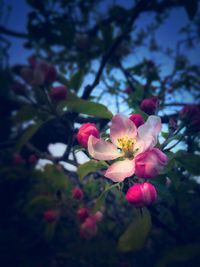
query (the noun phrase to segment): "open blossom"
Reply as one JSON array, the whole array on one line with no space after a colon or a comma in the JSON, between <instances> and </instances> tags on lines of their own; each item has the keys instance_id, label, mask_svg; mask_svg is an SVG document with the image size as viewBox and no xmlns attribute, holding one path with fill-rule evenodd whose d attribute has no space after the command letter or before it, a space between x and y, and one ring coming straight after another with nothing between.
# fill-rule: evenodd
<instances>
[{"instance_id":1,"label":"open blossom","mask_svg":"<svg viewBox=\"0 0 200 267\"><path fill-rule=\"evenodd\" d=\"M147 120L144 124L137 128L133 122L130 119L119 114L118 114L113 117L110 129L110 138L111 142L102 140L95 137L91 135L88 141L88 150L90 155L94 158L98 160L111 160L120 159L119 161L115 161L106 171L104 175L108 178L115 182L122 182L126 178L132 176L137 170L138 166L135 161L140 155L146 151L150 152L149 153L149 162L145 164L150 164L151 168L146 168L147 172L150 171L151 176L156 175L163 167L165 164L161 158L162 163L161 165L158 159L159 164L159 168L155 162L155 158L151 154L155 154L155 150L153 149L157 142L157 136L161 129L161 119L156 116L149 116ZM158 153L158 155L163 157L164 154L158 149L156 149L156 157Z\"/></svg>"},{"instance_id":2,"label":"open blossom","mask_svg":"<svg viewBox=\"0 0 200 267\"><path fill-rule=\"evenodd\" d=\"M88 144L88 140L90 136L91 135L92 135L97 138L99 138L99 130L97 129L95 124L91 123L86 123L84 124L80 127L78 132L77 135L77 139L80 145L81 145L86 148L87 148Z\"/></svg>"},{"instance_id":3,"label":"open blossom","mask_svg":"<svg viewBox=\"0 0 200 267\"><path fill-rule=\"evenodd\" d=\"M141 207L152 204L156 199L157 197L157 193L155 187L151 184L146 182L142 184L135 184L131 187L128 190L126 194L126 200L137 207Z\"/></svg>"}]
</instances>

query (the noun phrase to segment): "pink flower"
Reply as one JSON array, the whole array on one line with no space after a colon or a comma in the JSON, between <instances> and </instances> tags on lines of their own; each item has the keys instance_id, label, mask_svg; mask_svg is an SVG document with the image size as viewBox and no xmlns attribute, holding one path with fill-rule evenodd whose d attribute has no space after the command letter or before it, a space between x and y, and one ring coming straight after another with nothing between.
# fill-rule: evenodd
<instances>
[{"instance_id":1,"label":"pink flower","mask_svg":"<svg viewBox=\"0 0 200 267\"><path fill-rule=\"evenodd\" d=\"M110 138L111 142L102 140L95 137L91 135L88 141L88 149L89 153L94 159L101 160L114 160L120 157L120 160L113 163L106 171L104 175L108 178L115 182L122 182L126 178L132 176L135 172L135 158L142 153L153 148L157 142L157 136L161 129L161 119L156 116L151 116L147 119L146 123L137 128L133 122L130 119L119 114L118 114L113 117L110 129Z\"/></svg>"},{"instance_id":2,"label":"pink flower","mask_svg":"<svg viewBox=\"0 0 200 267\"><path fill-rule=\"evenodd\" d=\"M64 86L56 86L58 87L54 87L51 92L50 95L50 97L54 100L58 102L66 99L67 97L67 88Z\"/></svg>"},{"instance_id":3,"label":"pink flower","mask_svg":"<svg viewBox=\"0 0 200 267\"><path fill-rule=\"evenodd\" d=\"M196 117L196 114L199 114L200 111L197 105L193 104L187 104L189 105L185 105L180 112L180 116L183 118L191 120L191 118Z\"/></svg>"},{"instance_id":4,"label":"pink flower","mask_svg":"<svg viewBox=\"0 0 200 267\"><path fill-rule=\"evenodd\" d=\"M150 97L152 98L147 98L142 101L140 105L140 109L146 113L146 114L150 115L155 114L155 112L159 104L159 99L156 97Z\"/></svg>"},{"instance_id":5,"label":"pink flower","mask_svg":"<svg viewBox=\"0 0 200 267\"><path fill-rule=\"evenodd\" d=\"M161 151L157 148L152 148L152 149L139 154L139 155L136 156L135 161L135 173L138 177L146 179L152 178L160 173L160 172L164 167L167 163L167 156Z\"/></svg>"},{"instance_id":6,"label":"pink flower","mask_svg":"<svg viewBox=\"0 0 200 267\"><path fill-rule=\"evenodd\" d=\"M143 122L145 122L143 117L139 114L132 114L129 118L136 126L137 128L143 124L145 123Z\"/></svg>"},{"instance_id":7,"label":"pink flower","mask_svg":"<svg viewBox=\"0 0 200 267\"><path fill-rule=\"evenodd\" d=\"M79 188L77 187L73 189L72 192L72 197L77 200L81 200L82 199L84 194L83 195L83 191Z\"/></svg>"},{"instance_id":8,"label":"pink flower","mask_svg":"<svg viewBox=\"0 0 200 267\"><path fill-rule=\"evenodd\" d=\"M85 219L89 217L89 210L88 209L83 207L84 208L79 208L77 212L77 215L80 221L83 221L81 222L85 221Z\"/></svg>"},{"instance_id":9,"label":"pink flower","mask_svg":"<svg viewBox=\"0 0 200 267\"><path fill-rule=\"evenodd\" d=\"M49 209L51 210L49 210L45 211L43 215L43 217L45 221L50 223L58 219L58 212L54 210Z\"/></svg>"},{"instance_id":10,"label":"pink flower","mask_svg":"<svg viewBox=\"0 0 200 267\"><path fill-rule=\"evenodd\" d=\"M157 193L155 187L151 184L146 182L142 184L135 184L131 187L128 190L126 194L126 200L137 207L141 207L152 204L156 199L157 197Z\"/></svg>"},{"instance_id":11,"label":"pink flower","mask_svg":"<svg viewBox=\"0 0 200 267\"><path fill-rule=\"evenodd\" d=\"M90 239L96 235L97 231L97 226L96 219L92 216L89 217L81 224L80 229L80 233L81 237L85 238L86 239Z\"/></svg>"},{"instance_id":12,"label":"pink flower","mask_svg":"<svg viewBox=\"0 0 200 267\"><path fill-rule=\"evenodd\" d=\"M99 138L100 134L99 135L99 130L97 129L95 124L91 123L88 123L84 124L80 127L78 132L77 135L77 139L80 145L81 145L86 148L87 148L88 144L88 140L90 136L91 135L97 138Z\"/></svg>"}]
</instances>

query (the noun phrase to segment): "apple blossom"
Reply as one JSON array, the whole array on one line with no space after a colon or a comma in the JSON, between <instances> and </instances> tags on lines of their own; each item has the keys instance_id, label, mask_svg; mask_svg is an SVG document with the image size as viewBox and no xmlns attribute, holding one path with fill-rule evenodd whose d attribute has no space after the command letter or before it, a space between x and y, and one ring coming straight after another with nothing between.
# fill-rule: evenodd
<instances>
[{"instance_id":1,"label":"apple blossom","mask_svg":"<svg viewBox=\"0 0 200 267\"><path fill-rule=\"evenodd\" d=\"M77 135L77 139L80 145L81 145L86 148L87 148L88 144L88 140L90 136L91 135L97 138L99 138L100 134L99 135L99 130L97 129L95 124L91 123L86 123L82 125L79 129Z\"/></svg>"},{"instance_id":2,"label":"apple blossom","mask_svg":"<svg viewBox=\"0 0 200 267\"><path fill-rule=\"evenodd\" d=\"M157 197L157 193L155 187L151 184L146 182L142 184L135 184L131 187L128 190L126 194L126 200L137 207L141 207L152 204L156 199Z\"/></svg>"},{"instance_id":3,"label":"apple blossom","mask_svg":"<svg viewBox=\"0 0 200 267\"><path fill-rule=\"evenodd\" d=\"M149 115L153 115L155 112L159 104L159 99L156 97L150 97L152 98L147 98L142 101L140 105L140 109L145 112L145 113Z\"/></svg>"},{"instance_id":4,"label":"apple blossom","mask_svg":"<svg viewBox=\"0 0 200 267\"><path fill-rule=\"evenodd\" d=\"M143 124L144 124L144 117L143 119L142 115L138 114L132 114L129 118L136 126L137 128Z\"/></svg>"},{"instance_id":5,"label":"apple blossom","mask_svg":"<svg viewBox=\"0 0 200 267\"><path fill-rule=\"evenodd\" d=\"M161 119L156 116L149 116L147 120L144 124L137 128L133 122L130 119L119 114L116 114L112 119L110 130L110 138L111 142L100 139L92 135L89 137L88 144L88 151L91 157L98 160L110 160L121 159L111 164L107 170L105 171L104 176L110 179L114 182L122 182L126 178L132 176L135 172L135 158L146 151L151 151L157 142L157 136L161 129ZM163 154L159 149L153 151L153 155L156 154L156 161L159 165L158 167L154 165L155 169L157 170L152 173L155 175L161 170L164 165ZM150 156L149 160L153 162L152 153L147 154Z\"/></svg>"}]
</instances>

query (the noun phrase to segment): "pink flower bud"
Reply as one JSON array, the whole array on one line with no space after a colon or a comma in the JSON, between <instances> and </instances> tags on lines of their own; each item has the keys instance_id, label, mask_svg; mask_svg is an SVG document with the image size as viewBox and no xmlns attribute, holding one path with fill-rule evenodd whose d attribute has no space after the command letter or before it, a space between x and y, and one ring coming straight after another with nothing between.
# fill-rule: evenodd
<instances>
[{"instance_id":1,"label":"pink flower bud","mask_svg":"<svg viewBox=\"0 0 200 267\"><path fill-rule=\"evenodd\" d=\"M49 210L45 211L43 215L43 217L45 221L50 223L58 219L58 212L54 210L49 209L51 210Z\"/></svg>"},{"instance_id":2,"label":"pink flower bud","mask_svg":"<svg viewBox=\"0 0 200 267\"><path fill-rule=\"evenodd\" d=\"M45 80L45 76L43 72L36 68L37 69L33 69L28 67L25 67L21 69L21 75L24 80L29 84L33 86L43 85L41 84L43 84Z\"/></svg>"},{"instance_id":3,"label":"pink flower bud","mask_svg":"<svg viewBox=\"0 0 200 267\"><path fill-rule=\"evenodd\" d=\"M152 204L156 199L157 197L157 193L155 187L151 184L146 182L142 184L136 184L129 188L126 194L126 200L137 207L141 207Z\"/></svg>"},{"instance_id":4,"label":"pink flower bud","mask_svg":"<svg viewBox=\"0 0 200 267\"><path fill-rule=\"evenodd\" d=\"M186 125L189 131L196 132L200 131L200 110L198 106L194 104L190 104L192 105L185 105L181 111L180 112L180 117L188 124Z\"/></svg>"},{"instance_id":5,"label":"pink flower bud","mask_svg":"<svg viewBox=\"0 0 200 267\"><path fill-rule=\"evenodd\" d=\"M144 120L142 116L139 114L132 114L129 118L136 126L137 128L143 124L144 124Z\"/></svg>"},{"instance_id":6,"label":"pink flower bud","mask_svg":"<svg viewBox=\"0 0 200 267\"><path fill-rule=\"evenodd\" d=\"M146 114L150 115L155 114L155 112L158 107L159 103L159 99L156 97L153 97L145 99L141 102L140 106L140 109L146 113Z\"/></svg>"},{"instance_id":7,"label":"pink flower bud","mask_svg":"<svg viewBox=\"0 0 200 267\"><path fill-rule=\"evenodd\" d=\"M28 159L28 163L32 165L36 164L38 159L35 154L31 154Z\"/></svg>"},{"instance_id":8,"label":"pink flower bud","mask_svg":"<svg viewBox=\"0 0 200 267\"><path fill-rule=\"evenodd\" d=\"M130 87L126 87L128 88L124 89L124 93L129 94L133 92L132 88Z\"/></svg>"},{"instance_id":9,"label":"pink flower bud","mask_svg":"<svg viewBox=\"0 0 200 267\"><path fill-rule=\"evenodd\" d=\"M89 217L81 224L80 229L80 233L81 237L85 238L86 239L90 239L95 236L97 232L97 228L96 219L92 216Z\"/></svg>"},{"instance_id":10,"label":"pink flower bud","mask_svg":"<svg viewBox=\"0 0 200 267\"><path fill-rule=\"evenodd\" d=\"M94 216L94 217L98 223L99 222L102 221L103 217L103 213L101 211L97 211Z\"/></svg>"},{"instance_id":11,"label":"pink flower bud","mask_svg":"<svg viewBox=\"0 0 200 267\"><path fill-rule=\"evenodd\" d=\"M193 104L187 104L189 105L185 105L180 112L180 116L183 118L191 120L191 118L192 118L197 114L200 112L200 111L197 105Z\"/></svg>"},{"instance_id":12,"label":"pink flower bud","mask_svg":"<svg viewBox=\"0 0 200 267\"><path fill-rule=\"evenodd\" d=\"M82 222L86 220L87 217L88 219L89 215L89 210L88 209L83 207L84 208L79 208L77 212L77 215L80 221L82 221Z\"/></svg>"},{"instance_id":13,"label":"pink flower bud","mask_svg":"<svg viewBox=\"0 0 200 267\"><path fill-rule=\"evenodd\" d=\"M72 192L72 197L77 200L81 200L83 197L83 191L79 188L77 187L73 189Z\"/></svg>"},{"instance_id":14,"label":"pink flower bud","mask_svg":"<svg viewBox=\"0 0 200 267\"><path fill-rule=\"evenodd\" d=\"M66 99L67 97L67 88L64 86L56 86L58 87L54 87L51 92L50 95L50 96L53 100L58 101L58 102Z\"/></svg>"},{"instance_id":15,"label":"pink flower bud","mask_svg":"<svg viewBox=\"0 0 200 267\"><path fill-rule=\"evenodd\" d=\"M91 123L87 123L85 124L84 124L80 127L78 132L77 135L77 139L80 145L86 148L87 148L89 136L92 135L97 138L99 138L100 134L99 135L99 131L96 127L95 124Z\"/></svg>"},{"instance_id":16,"label":"pink flower bud","mask_svg":"<svg viewBox=\"0 0 200 267\"><path fill-rule=\"evenodd\" d=\"M146 179L152 178L160 173L160 172L164 167L167 163L167 156L161 151L157 148L153 148L153 149L144 152L137 155L135 159L135 173L138 177Z\"/></svg>"},{"instance_id":17,"label":"pink flower bud","mask_svg":"<svg viewBox=\"0 0 200 267\"><path fill-rule=\"evenodd\" d=\"M13 163L16 165L20 165L25 163L25 161L20 154L15 154L13 158Z\"/></svg>"}]
</instances>

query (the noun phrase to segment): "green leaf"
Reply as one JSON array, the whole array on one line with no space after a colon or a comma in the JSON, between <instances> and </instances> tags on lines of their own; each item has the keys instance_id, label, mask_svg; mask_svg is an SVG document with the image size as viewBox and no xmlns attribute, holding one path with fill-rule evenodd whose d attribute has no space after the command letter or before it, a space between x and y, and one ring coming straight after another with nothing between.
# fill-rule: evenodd
<instances>
[{"instance_id":1,"label":"green leaf","mask_svg":"<svg viewBox=\"0 0 200 267\"><path fill-rule=\"evenodd\" d=\"M83 81L84 73L82 70L80 70L74 74L71 78L70 82L69 83L69 87L75 90L76 91L78 91L79 90L81 85Z\"/></svg>"},{"instance_id":2,"label":"green leaf","mask_svg":"<svg viewBox=\"0 0 200 267\"><path fill-rule=\"evenodd\" d=\"M106 162L102 161L91 160L83 164L78 167L78 173L79 177L81 180L87 175L92 172L94 172L103 168L107 168L108 166L108 164Z\"/></svg>"},{"instance_id":3,"label":"green leaf","mask_svg":"<svg viewBox=\"0 0 200 267\"><path fill-rule=\"evenodd\" d=\"M35 118L38 114L38 113L37 109L29 105L26 105L22 107L17 113L14 118L14 123L18 124L26 121L29 121Z\"/></svg>"},{"instance_id":4,"label":"green leaf","mask_svg":"<svg viewBox=\"0 0 200 267\"><path fill-rule=\"evenodd\" d=\"M101 194L96 201L95 205L93 209L93 213L94 213L100 209L104 204L105 198L108 192L109 191L114 188L119 186L119 183L114 183L116 184L112 184L112 185L107 187Z\"/></svg>"},{"instance_id":5,"label":"green leaf","mask_svg":"<svg viewBox=\"0 0 200 267\"><path fill-rule=\"evenodd\" d=\"M58 170L56 166L54 165L49 164L45 166L44 173L44 177L43 175L44 180L48 181L48 182L54 191L56 191L62 189L71 191L71 187L72 187L71 183L70 183L68 178L62 171Z\"/></svg>"},{"instance_id":6,"label":"green leaf","mask_svg":"<svg viewBox=\"0 0 200 267\"><path fill-rule=\"evenodd\" d=\"M118 250L122 252L126 252L135 251L139 250L143 248L146 240L151 228L151 217L149 212L145 207L142 211L142 215L138 212L136 217L133 220L133 221L128 227L124 233L123 233L119 239L118 244Z\"/></svg>"},{"instance_id":7,"label":"green leaf","mask_svg":"<svg viewBox=\"0 0 200 267\"><path fill-rule=\"evenodd\" d=\"M113 115L112 114L104 105L97 103L85 100L82 99L78 97L71 93L68 94L68 99L67 101L63 101L58 105L58 109L62 111L64 109L69 109L70 111L84 114L107 119L111 119Z\"/></svg>"},{"instance_id":8,"label":"green leaf","mask_svg":"<svg viewBox=\"0 0 200 267\"><path fill-rule=\"evenodd\" d=\"M50 222L52 223L47 223L45 231L45 236L46 240L50 241L51 240L53 239L55 233L56 225L57 225L56 222Z\"/></svg>"},{"instance_id":9,"label":"green leaf","mask_svg":"<svg viewBox=\"0 0 200 267\"><path fill-rule=\"evenodd\" d=\"M31 138L38 130L42 125L44 123L41 121L39 121L34 124L29 126L24 132L19 139L16 145L16 150L19 151Z\"/></svg>"},{"instance_id":10,"label":"green leaf","mask_svg":"<svg viewBox=\"0 0 200 267\"><path fill-rule=\"evenodd\" d=\"M200 173L200 155L197 155L192 153L188 153L184 151L179 151L178 153L177 151L175 158L179 164L191 173L195 175L199 175Z\"/></svg>"},{"instance_id":11,"label":"green leaf","mask_svg":"<svg viewBox=\"0 0 200 267\"><path fill-rule=\"evenodd\" d=\"M200 252L200 243L192 243L194 244L190 244L182 246L178 246L164 252L163 255L156 264L155 267L162 267L171 266L170 263L177 262L185 262L189 260L190 260L196 256L198 256Z\"/></svg>"}]
</instances>

